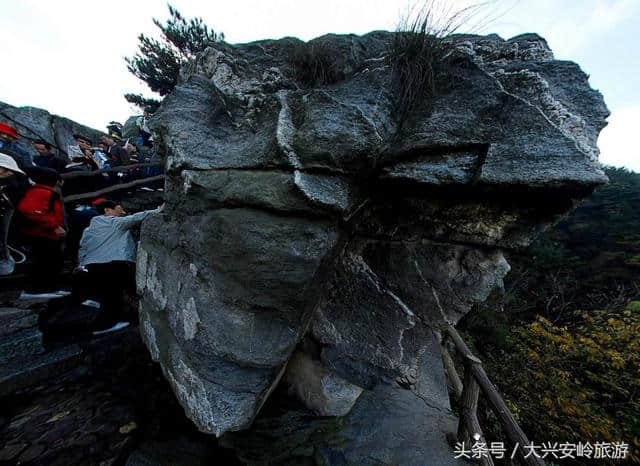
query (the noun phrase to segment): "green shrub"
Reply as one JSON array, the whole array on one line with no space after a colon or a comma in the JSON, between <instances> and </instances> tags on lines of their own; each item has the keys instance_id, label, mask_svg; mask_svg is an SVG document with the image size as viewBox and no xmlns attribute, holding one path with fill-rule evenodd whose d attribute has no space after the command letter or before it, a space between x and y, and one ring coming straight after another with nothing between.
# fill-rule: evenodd
<instances>
[{"instance_id":1,"label":"green shrub","mask_svg":"<svg viewBox=\"0 0 640 466\"><path fill-rule=\"evenodd\" d=\"M517 408L522 426L532 441L539 443L543 441L600 442L626 441L630 446L631 462L639 462L638 449L640 445L640 405L637 400L637 394L640 390L640 313L629 311L640 307L640 302L633 301L621 312L592 311L575 314L572 326L559 326L541 317L531 323L512 327L507 339L507 347L502 351L486 354L483 360L490 376L508 402Z\"/></svg>"},{"instance_id":2,"label":"green shrub","mask_svg":"<svg viewBox=\"0 0 640 466\"><path fill-rule=\"evenodd\" d=\"M625 309L625 313L628 312L630 316L630 313L640 313L640 301L630 301L627 305Z\"/></svg>"},{"instance_id":3,"label":"green shrub","mask_svg":"<svg viewBox=\"0 0 640 466\"><path fill-rule=\"evenodd\" d=\"M146 83L149 89L163 97L169 94L177 84L180 69L186 62L195 58L198 53L215 44L224 40L224 34L216 32L208 27L201 18L186 19L174 6L168 5L170 15L165 24L154 18L153 23L161 31L161 40L141 34L138 37L138 52L133 56L125 58L128 70L139 79ZM155 109L160 105L160 101L154 98L145 97L141 94L126 93L125 100L142 108L150 106Z\"/></svg>"}]
</instances>

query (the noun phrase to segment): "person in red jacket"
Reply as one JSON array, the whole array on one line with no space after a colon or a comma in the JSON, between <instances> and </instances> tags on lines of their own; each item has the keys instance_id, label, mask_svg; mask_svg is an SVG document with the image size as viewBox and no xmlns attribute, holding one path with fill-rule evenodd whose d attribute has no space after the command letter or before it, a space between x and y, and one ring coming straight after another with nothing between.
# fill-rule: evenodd
<instances>
[{"instance_id":1,"label":"person in red jacket","mask_svg":"<svg viewBox=\"0 0 640 466\"><path fill-rule=\"evenodd\" d=\"M60 282L63 266L64 240L66 233L64 207L60 190L63 182L60 176L55 170L43 168L29 170L30 178L36 183L27 190L16 210L22 215L23 234L31 250L31 257L32 261L30 287L20 295L22 299L31 299L41 297L61 297L70 293L62 291L56 291Z\"/></svg>"}]
</instances>

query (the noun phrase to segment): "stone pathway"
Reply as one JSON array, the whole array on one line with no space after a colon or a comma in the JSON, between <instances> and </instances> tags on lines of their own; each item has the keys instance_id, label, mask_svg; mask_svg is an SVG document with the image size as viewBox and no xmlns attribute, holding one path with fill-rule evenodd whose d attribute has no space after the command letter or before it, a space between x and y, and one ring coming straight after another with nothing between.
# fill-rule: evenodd
<instances>
[{"instance_id":1,"label":"stone pathway","mask_svg":"<svg viewBox=\"0 0 640 466\"><path fill-rule=\"evenodd\" d=\"M139 449L135 457L140 461L149 445L180 437L196 443L211 457L218 449L215 439L199 434L176 401L157 364L152 362L135 323L122 331L93 338L85 329L96 309L71 307L68 300L58 299L47 302L20 302L0 298L10 307L0 308L0 465L62 465L91 464L100 465L125 464L133 451Z\"/></svg>"},{"instance_id":2,"label":"stone pathway","mask_svg":"<svg viewBox=\"0 0 640 466\"><path fill-rule=\"evenodd\" d=\"M83 351L75 343L47 351L43 343L43 335L39 327L39 315L40 311L36 308L26 308L6 307L0 309L0 396L8 395L26 387L30 386L64 372L78 365Z\"/></svg>"},{"instance_id":3,"label":"stone pathway","mask_svg":"<svg viewBox=\"0 0 640 466\"><path fill-rule=\"evenodd\" d=\"M0 399L0 454L0 464L112 464L124 460L130 450L142 421L139 408L136 404L142 397L132 396L130 384L135 380L142 384L139 388L154 398L156 390L148 391L148 381L125 376L120 372L141 371L141 377L153 371L153 367L145 367L144 360L138 358L119 368L113 366L102 366L104 356L97 352L93 341L81 344L83 355L73 368L54 375L50 374L35 385L31 384ZM98 343L111 349L110 353L123 363L125 346L138 339L136 328L107 340L103 340ZM59 349L45 354L59 354Z\"/></svg>"}]
</instances>

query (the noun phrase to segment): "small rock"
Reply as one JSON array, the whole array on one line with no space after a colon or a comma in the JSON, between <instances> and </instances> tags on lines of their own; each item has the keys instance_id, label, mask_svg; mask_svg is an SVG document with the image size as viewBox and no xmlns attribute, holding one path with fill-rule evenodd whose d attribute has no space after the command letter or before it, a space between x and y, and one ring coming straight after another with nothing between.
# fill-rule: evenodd
<instances>
[{"instance_id":1,"label":"small rock","mask_svg":"<svg viewBox=\"0 0 640 466\"><path fill-rule=\"evenodd\" d=\"M122 434L127 434L138 428L137 424L133 421L129 423L124 425L119 428L119 432Z\"/></svg>"},{"instance_id":2,"label":"small rock","mask_svg":"<svg viewBox=\"0 0 640 466\"><path fill-rule=\"evenodd\" d=\"M49 423L56 422L62 419L67 416L70 412L71 411L66 411L56 414L46 421L45 423Z\"/></svg>"}]
</instances>

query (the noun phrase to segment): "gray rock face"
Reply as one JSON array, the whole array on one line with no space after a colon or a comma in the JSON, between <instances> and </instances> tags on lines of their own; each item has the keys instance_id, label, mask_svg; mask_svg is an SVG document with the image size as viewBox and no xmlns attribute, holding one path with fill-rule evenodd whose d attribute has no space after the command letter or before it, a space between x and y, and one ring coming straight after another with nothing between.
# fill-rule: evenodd
<instances>
[{"instance_id":1,"label":"gray rock face","mask_svg":"<svg viewBox=\"0 0 640 466\"><path fill-rule=\"evenodd\" d=\"M600 94L589 88L586 75L573 63L555 61L543 38L531 34L505 41L497 37L460 36L448 39L450 50L434 95L425 97L400 126L394 108L394 78L384 59L391 33L377 32L362 36L325 36L312 42L318 47L328 46L342 58L336 61L342 81L307 88L298 83L289 52L300 43L287 39L209 49L182 73L181 81L151 121L168 153L165 215L144 223L137 264L142 334L154 359L159 361L185 411L202 431L225 436L227 444L245 447L268 429L286 439L295 425L302 450L280 450L332 464L421 464L437 450L439 465L452 462L443 434L453 429L439 348L439 328L455 321L501 286L509 267L501 251L527 245L535 235L607 179L598 166L596 139L608 113ZM248 429L281 378L307 406L308 414L265 415L248 432L233 435L228 432ZM312 415L338 416L336 423Z\"/></svg>"},{"instance_id":2,"label":"gray rock face","mask_svg":"<svg viewBox=\"0 0 640 466\"><path fill-rule=\"evenodd\" d=\"M303 400L305 405L321 416L344 416L349 412L363 391L361 387L350 383L330 371L320 362L314 359L307 353L303 351L296 351L290 358L284 380L291 388L293 392L299 399Z\"/></svg>"},{"instance_id":3,"label":"gray rock face","mask_svg":"<svg viewBox=\"0 0 640 466\"><path fill-rule=\"evenodd\" d=\"M14 126L20 134L31 139L43 139L66 152L68 145L76 144L72 135L78 133L97 141L103 133L66 118L50 114L47 110L31 107L16 107L0 102L0 111L20 124L15 123L0 114L0 120ZM20 146L28 153L34 156L39 154L25 138L19 140ZM32 130L33 132L28 131L25 126ZM64 158L63 153L58 154Z\"/></svg>"},{"instance_id":4,"label":"gray rock face","mask_svg":"<svg viewBox=\"0 0 640 466\"><path fill-rule=\"evenodd\" d=\"M131 138L133 141L138 135L138 128L136 123L140 115L131 116L124 122L122 130L122 135L124 139Z\"/></svg>"}]
</instances>

